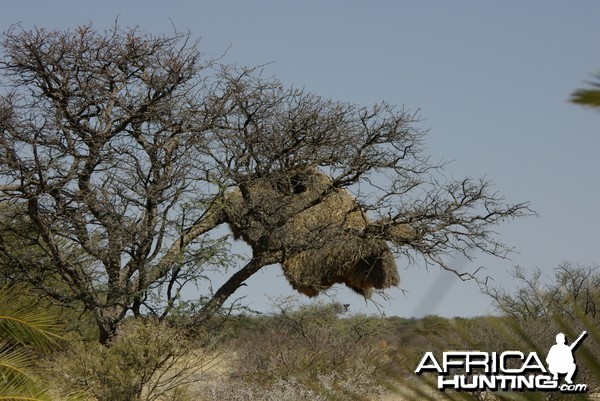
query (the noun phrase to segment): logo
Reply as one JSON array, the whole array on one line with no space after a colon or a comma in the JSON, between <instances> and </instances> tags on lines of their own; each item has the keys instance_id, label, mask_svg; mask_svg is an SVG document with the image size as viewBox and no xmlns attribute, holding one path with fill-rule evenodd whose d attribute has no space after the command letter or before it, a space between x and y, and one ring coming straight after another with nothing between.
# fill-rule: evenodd
<instances>
[{"instance_id":1,"label":"logo","mask_svg":"<svg viewBox=\"0 0 600 401\"><path fill-rule=\"evenodd\" d=\"M587 392L587 384L573 384L573 378L577 369L573 353L588 333L584 331L578 338L569 345L564 334L560 333L556 335L556 344L551 347L545 359L547 366L543 364L536 352L524 353L520 351L489 352L475 351L443 351L441 365L432 352L425 352L414 373L419 374L425 372L438 372L437 385L439 390L449 389L471 391L481 390L496 391L514 391L533 390L571 392ZM564 383L560 382L564 376Z\"/></svg>"}]
</instances>

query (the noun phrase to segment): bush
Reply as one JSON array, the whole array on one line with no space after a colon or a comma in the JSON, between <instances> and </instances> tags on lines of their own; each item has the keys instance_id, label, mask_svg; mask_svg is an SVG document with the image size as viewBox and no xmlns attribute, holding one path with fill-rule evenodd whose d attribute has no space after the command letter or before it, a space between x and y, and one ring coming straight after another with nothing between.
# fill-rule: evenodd
<instances>
[{"instance_id":1,"label":"bush","mask_svg":"<svg viewBox=\"0 0 600 401\"><path fill-rule=\"evenodd\" d=\"M385 383L391 371L386 345L379 341L384 330L384 320L362 316L341 317L345 312L344 306L337 304L319 304L308 306L297 306L293 301L283 302L278 314L259 320L259 324L240 333L239 339L234 346L238 354L233 362L231 374L232 384L229 388L222 384L211 389L214 399L270 399L265 394L279 394L280 399L292 400L299 399L375 399L383 393ZM244 397L235 388L234 381L241 382L247 393Z\"/></svg>"},{"instance_id":2,"label":"bush","mask_svg":"<svg viewBox=\"0 0 600 401\"><path fill-rule=\"evenodd\" d=\"M523 268L517 267L513 269L512 275L516 284L515 288L508 291L502 288L487 287L486 292L493 300L496 307L502 314L525 320L547 317L559 316L577 319L582 314L600 326L600 266L580 266L565 262L554 269L554 277L548 283L541 269L535 269L529 276Z\"/></svg>"},{"instance_id":3,"label":"bush","mask_svg":"<svg viewBox=\"0 0 600 401\"><path fill-rule=\"evenodd\" d=\"M85 388L100 401L126 401L139 400L150 401L159 400L180 401L194 399L192 384L203 380L204 371L217 362L217 356L213 351L201 349L179 329L171 327L162 321L137 319L128 321L121 325L117 334L107 346L94 342L87 343L80 340L72 341L69 350L55 359L54 366L58 380L63 379Z\"/></svg>"}]
</instances>

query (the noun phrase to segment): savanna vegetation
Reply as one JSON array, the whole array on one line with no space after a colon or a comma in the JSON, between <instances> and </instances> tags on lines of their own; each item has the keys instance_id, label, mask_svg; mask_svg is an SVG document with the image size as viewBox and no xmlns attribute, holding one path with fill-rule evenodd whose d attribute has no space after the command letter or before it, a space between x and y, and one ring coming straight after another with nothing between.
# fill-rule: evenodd
<instances>
[{"instance_id":1,"label":"savanna vegetation","mask_svg":"<svg viewBox=\"0 0 600 401\"><path fill-rule=\"evenodd\" d=\"M239 287L262 267L278 263L291 287L304 295L317 296L336 284L344 284L365 298L399 283L396 259L438 266L467 279L486 282L475 273L460 273L445 262L445 256L459 252L469 257L473 249L502 258L510 251L492 231L501 222L534 214L526 203L508 203L483 179L446 179L442 167L425 153L426 130L419 128L419 116L384 103L366 107L326 99L263 76L260 69L224 65L204 57L189 33L155 36L116 25L103 33L86 24L67 32L13 27L2 35L0 114L0 400L267 400L517 399L561 399L562 393L501 394L433 392L429 375L415 376L414 369L425 350L472 349L491 351L518 349L546 352L558 331L571 338L584 329L590 336L578 350L578 379L588 384L588 396L599 390L600 374L599 336L600 278L597 268L563 264L552 278L515 269L515 288L484 288L498 308L498 316L448 319L432 316L419 319L356 315L337 303L304 304L292 298L279 301L271 314L261 316L227 302ZM230 237L244 240L252 250L251 256L234 254ZM228 274L224 284L212 291L209 272L216 270ZM195 286L207 290L191 300L182 298L182 289Z\"/></svg>"},{"instance_id":2,"label":"savanna vegetation","mask_svg":"<svg viewBox=\"0 0 600 401\"><path fill-rule=\"evenodd\" d=\"M499 353L508 350L535 351L543 359L554 342L556 333L563 332L571 342L585 329L589 334L575 353L578 369L575 382L587 384L588 391L578 399L592 399L600 390L600 317L596 308L600 305L599 268L563 264L555 269L555 278L544 277L536 272L529 276L515 270L517 287L513 290L489 289L498 310L498 315L472 318L444 318L436 316L409 318L355 315L346 306L330 302L319 302L307 305L293 298L278 300L273 313L260 315L245 313L213 318L200 329L190 323L193 317L161 320L151 317L125 319L108 345L98 344L93 319L74 320L71 314L49 316L47 311L33 313L17 308L14 313L45 334L40 341L30 340L29 329L18 331L2 324L3 338L11 334L20 340L1 354L2 378L12 384L2 393L26 394L33 399L131 400L348 400L495 399L561 400L575 397L557 392L506 393L437 391L435 374L415 375L414 370L427 350L439 356L447 350L475 350ZM15 357L22 354L18 371L28 373L24 379L6 370ZM533 313L515 313L533 304L532 299L540 300L546 309ZM24 305L32 305L32 299L18 298ZM2 316L10 316L9 312L3 309Z\"/></svg>"}]
</instances>

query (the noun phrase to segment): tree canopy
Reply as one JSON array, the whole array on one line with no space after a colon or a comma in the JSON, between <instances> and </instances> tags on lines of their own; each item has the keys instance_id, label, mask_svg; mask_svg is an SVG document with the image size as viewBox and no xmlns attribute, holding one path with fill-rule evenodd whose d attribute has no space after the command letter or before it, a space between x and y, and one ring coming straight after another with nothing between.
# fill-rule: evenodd
<instances>
[{"instance_id":1,"label":"tree canopy","mask_svg":"<svg viewBox=\"0 0 600 401\"><path fill-rule=\"evenodd\" d=\"M319 249L336 237L381 241L393 255L433 263L459 274L444 262L444 255L476 249L502 258L510 250L494 236L493 228L504 220L529 215L528 203L509 204L483 179L446 180L439 164L424 153L427 130L420 129L419 115L382 102L371 107L326 99L266 76L257 68L242 68L205 58L189 32L158 36L116 26L102 32L87 24L65 32L11 27L2 37L0 116L0 194L5 205L0 238L0 254L20 276L44 294L63 303L79 302L96 316L102 341L108 341L116 326L130 310L137 316L145 311L166 317L178 297L178 289L190 281L199 280L208 267L234 268L231 278L213 294L200 294L207 299L198 319L213 315L246 279L267 264L283 264L292 256ZM261 227L261 233L252 245L253 257L243 266L237 266L226 241L211 234L218 225L233 223L227 211L233 198L244 201L240 231ZM323 219L323 209L301 228L310 234L310 241L281 241L277 235L301 213L314 211L336 192L352 200L330 213L339 213L336 219ZM306 197L306 170L328 178ZM149 304L149 294L160 289L167 297L161 311ZM366 281L376 262L359 264L360 254L353 254L364 277L351 280ZM251 189L258 181L277 196L256 197ZM324 287L346 279L332 276L323 280ZM364 221L358 225L344 222L359 213ZM22 222L28 229L16 229L15 222ZM36 247L36 252L23 252L24 247Z\"/></svg>"}]
</instances>

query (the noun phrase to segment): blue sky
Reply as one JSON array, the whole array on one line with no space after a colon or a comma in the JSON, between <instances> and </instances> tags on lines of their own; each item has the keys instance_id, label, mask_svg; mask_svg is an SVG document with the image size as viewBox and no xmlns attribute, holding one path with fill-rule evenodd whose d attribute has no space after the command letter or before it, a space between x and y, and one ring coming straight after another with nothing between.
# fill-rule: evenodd
<instances>
[{"instance_id":1,"label":"blue sky","mask_svg":"<svg viewBox=\"0 0 600 401\"><path fill-rule=\"evenodd\" d=\"M543 268L549 274L562 261L591 265L600 262L600 187L599 183L600 113L573 105L567 101L571 92L600 72L600 1L501 1L454 1L326 1L234 1L211 2L105 1L99 2L37 1L4 2L0 20L1 31L13 24L63 29L92 21L99 28L108 27L117 17L123 26L137 26L151 33L171 33L174 25L180 30L189 29L195 37L201 37L201 50L210 57L227 53L223 61L245 65L269 64L265 73L277 76L286 84L300 86L325 97L367 105L383 100L420 112L423 117L422 128L431 130L426 145L433 158L453 161L446 170L448 176L488 177L510 202L529 201L540 217L512 222L498 228L498 237L518 250L509 261L480 257L472 265L458 259L454 264L469 271L483 265L497 283L509 288L512 284L506 271L514 265ZM389 290L390 300L376 299L385 314L404 316L435 314L447 316L471 316L489 312L489 301L473 283L461 282L449 273L400 263L403 290ZM276 266L256 274L238 294L258 310L268 310L269 298L294 294ZM358 296L341 289L330 294L333 299L350 304L353 311L376 311L375 305L366 303Z\"/></svg>"}]
</instances>

